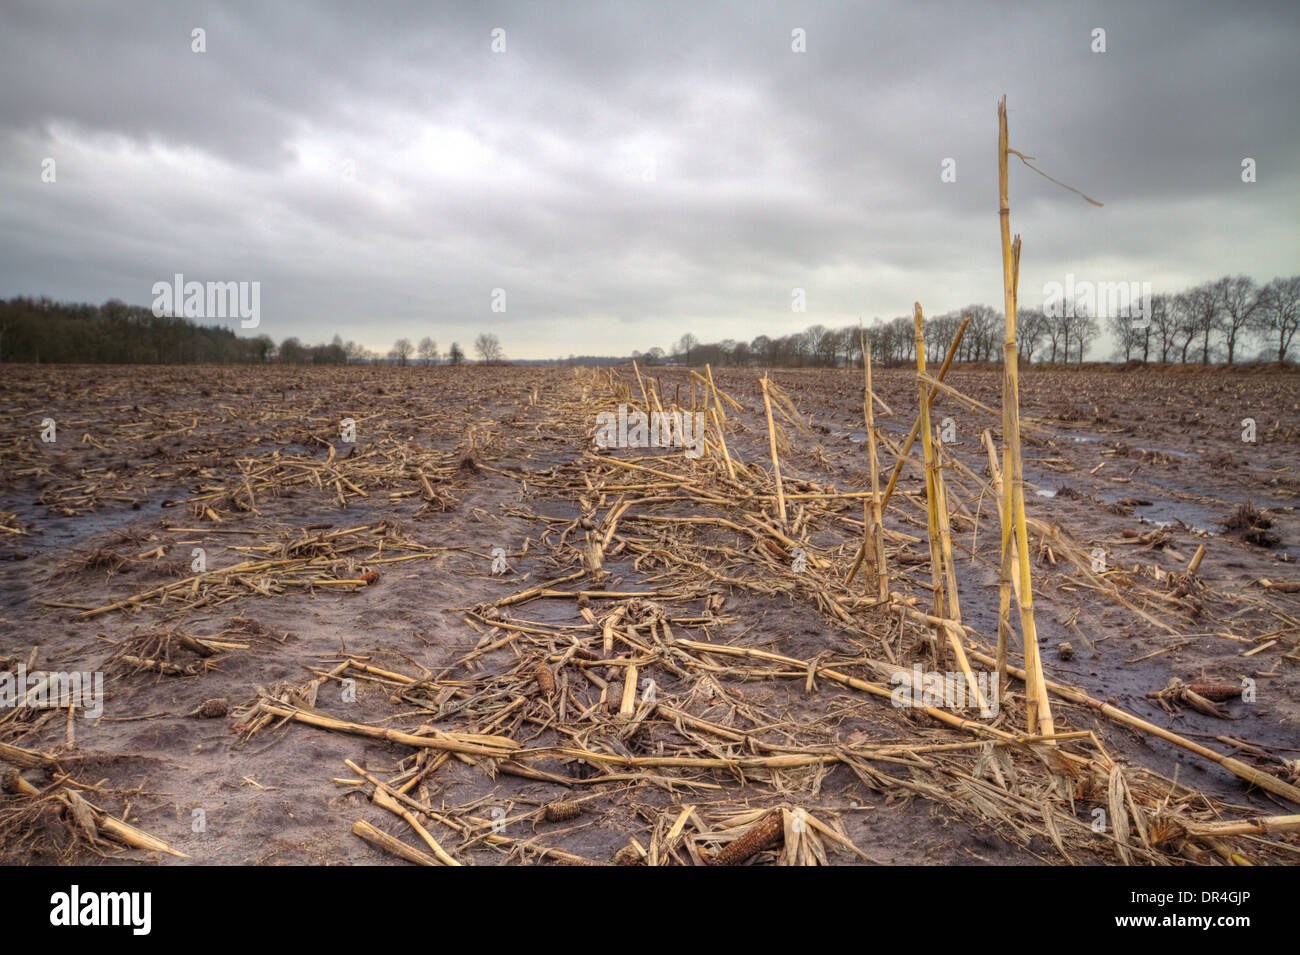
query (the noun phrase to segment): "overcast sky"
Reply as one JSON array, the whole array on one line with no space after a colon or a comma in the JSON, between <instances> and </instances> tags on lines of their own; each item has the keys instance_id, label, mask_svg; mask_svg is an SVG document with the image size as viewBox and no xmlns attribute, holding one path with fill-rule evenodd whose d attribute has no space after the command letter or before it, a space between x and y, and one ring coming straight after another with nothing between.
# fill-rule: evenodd
<instances>
[{"instance_id":1,"label":"overcast sky","mask_svg":"<svg viewBox=\"0 0 1300 955\"><path fill-rule=\"evenodd\" d=\"M742 339L906 314L917 299L931 315L978 301L1001 307L996 168L996 99L1008 95L1011 141L1047 172L1106 203L1098 209L1018 165L1012 170L1012 228L1023 235L1021 304L1037 306L1047 281L1150 281L1157 293L1232 272L1263 280L1300 271L1300 3L997 4L613 3L65 3L0 3L0 293L151 305L158 280L260 281L262 333L319 342L335 333L385 351L399 335L468 345L480 330L496 332L509 358L631 353L695 334L702 340ZM1258 181L1243 184L1241 161L1255 159ZM806 290L806 313L792 312L793 289ZM1105 29L1105 53L1092 52L1094 28ZM193 52L193 29L205 30L206 52ZM956 182L940 180L946 158L955 160ZM55 182L42 181L44 159L54 158ZM504 289L505 312L493 311L493 289Z\"/></svg>"}]
</instances>

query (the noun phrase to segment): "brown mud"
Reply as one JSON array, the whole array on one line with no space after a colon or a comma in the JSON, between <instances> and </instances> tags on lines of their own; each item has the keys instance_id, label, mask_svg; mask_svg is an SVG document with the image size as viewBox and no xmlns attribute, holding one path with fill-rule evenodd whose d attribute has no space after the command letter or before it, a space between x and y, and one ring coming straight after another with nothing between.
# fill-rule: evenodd
<instances>
[{"instance_id":1,"label":"brown mud","mask_svg":"<svg viewBox=\"0 0 1300 955\"><path fill-rule=\"evenodd\" d=\"M693 463L677 449L598 449L594 413L645 400L632 369L443 368L7 368L0 390L0 669L104 672L103 717L34 706L0 710L0 742L51 756L58 766L21 768L45 800L71 777L92 804L203 864L347 864L397 861L353 830L360 819L428 854L410 824L372 801L373 776L407 795L440 846L464 864L639 861L697 864L781 806L786 846L761 848L753 860L957 864L1150 862L1297 861L1295 833L1233 843L1185 837L1197 824L1298 811L1209 761L1073 703L1055 700L1058 732L1093 730L1101 750L1061 742L1077 758L1072 777L1044 747L925 750L983 740L829 679L820 667L889 687L870 661L925 662L928 631L871 602L866 573L845 589L862 502L833 495L869 489L860 371L773 371L802 418L781 423L781 465L795 538L822 562L808 579L789 574L783 544L680 518L776 523L759 371L713 370L716 386L734 400L724 433L731 454L752 467L752 482L726 480L718 453ZM1284 586L1300 579L1300 378L1294 371L1024 371L1021 377L1027 512L1063 537L1035 539L1034 594L1047 677L1295 784L1300 781L1300 594ZM973 648L990 652L998 627L997 503L954 473L954 541L961 607ZM78 832L61 804L34 814L29 795L0 793L0 860L10 863L184 861ZM887 512L894 588L931 609L919 442ZM1077 766L1104 753L1126 769L1136 826L1176 832L1117 840L1089 833L1095 807L1115 808ZM1000 419L941 395L932 416L952 428L944 452L987 480L983 430L1000 440ZM485 734L533 752L454 752L365 737L270 716L268 706L465 744ZM897 443L918 411L914 374L877 370L877 429ZM1255 701L1225 701L1226 719L1151 694L1177 679L1189 684L1254 684ZM666 404L703 408L704 390L683 368L646 369L645 384ZM1000 372L955 367L945 381L974 400L999 408ZM1086 585L1068 553L1089 553L1148 618ZM617 713L629 660L654 684L629 696L632 713ZM698 644L732 645L809 663L808 672L764 657L717 654ZM1023 698L1015 683L995 728L1023 729ZM559 799L580 802L577 817L548 822L540 808ZM229 701L229 715L205 720L187 714L216 697ZM827 760L786 769L760 762L782 756ZM548 695L534 676L545 659L558 686ZM1224 528L1246 503L1258 511L1246 527ZM174 634L220 645L204 658ZM550 580L555 594L509 600ZM355 421L355 444L340 440L343 418ZM56 442L40 440L45 418L57 424ZM1195 575L1185 572L1200 544L1207 549ZM683 712L713 728L673 722ZM895 457L881 448L885 479Z\"/></svg>"}]
</instances>

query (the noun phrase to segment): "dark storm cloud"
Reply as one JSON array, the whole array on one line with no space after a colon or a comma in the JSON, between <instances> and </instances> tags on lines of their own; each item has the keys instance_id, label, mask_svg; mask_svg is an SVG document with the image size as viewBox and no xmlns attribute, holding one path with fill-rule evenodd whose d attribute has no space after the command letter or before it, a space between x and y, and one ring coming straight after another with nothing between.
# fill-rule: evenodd
<instances>
[{"instance_id":1,"label":"dark storm cloud","mask_svg":"<svg viewBox=\"0 0 1300 955\"><path fill-rule=\"evenodd\" d=\"M995 100L1008 94L1012 141L1048 172L1106 202L1099 210L1019 166L1013 172L1013 227L1025 236L1021 299L1031 305L1047 280L1150 280L1159 291L1238 270L1262 279L1295 271L1300 174L1294 4L1073 4L1047 11L1036 5L583 4L445 5L161 4L110 10L79 4L31 3L0 15L0 293L150 304L152 283L172 277L262 281L263 332L321 341L336 332L378 348L403 335L467 342L481 328L496 330L511 356L622 352L669 343L684 333L738 339L905 313L916 298L933 314L979 300L1000 305L995 156ZM791 289L807 289L808 313L791 314ZM1241 183L1240 161L1257 159L1259 182ZM191 53L192 28L206 30L207 53ZM507 312L490 312L492 289L506 289ZM956 159L957 182L940 182L940 162ZM1090 51L1092 28L1106 29L1106 53ZM57 182L40 181L43 158L57 160ZM793 29L807 31L807 53L791 51ZM491 52L491 30L505 29L506 52Z\"/></svg>"}]
</instances>

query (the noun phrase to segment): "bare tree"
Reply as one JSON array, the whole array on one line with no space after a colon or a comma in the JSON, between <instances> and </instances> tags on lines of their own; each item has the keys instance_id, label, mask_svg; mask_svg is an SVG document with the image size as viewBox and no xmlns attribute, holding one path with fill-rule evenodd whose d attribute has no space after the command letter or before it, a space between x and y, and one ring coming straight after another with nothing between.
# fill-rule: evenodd
<instances>
[{"instance_id":1,"label":"bare tree","mask_svg":"<svg viewBox=\"0 0 1300 955\"><path fill-rule=\"evenodd\" d=\"M1018 309L1016 334L1018 356L1026 362L1032 362L1034 353L1048 333L1048 320L1042 309Z\"/></svg>"},{"instance_id":2,"label":"bare tree","mask_svg":"<svg viewBox=\"0 0 1300 955\"><path fill-rule=\"evenodd\" d=\"M464 353L458 343L453 342L450 347L448 354L449 363L453 365L460 365L464 360Z\"/></svg>"},{"instance_id":3,"label":"bare tree","mask_svg":"<svg viewBox=\"0 0 1300 955\"><path fill-rule=\"evenodd\" d=\"M924 332L927 349L927 360L938 363L951 347L962 319L962 313L958 311L951 311L932 317L926 321ZM881 343L873 339L873 360L879 361L884 359L883 349L879 354L874 349ZM856 330L854 330L854 338L856 341Z\"/></svg>"},{"instance_id":4,"label":"bare tree","mask_svg":"<svg viewBox=\"0 0 1300 955\"><path fill-rule=\"evenodd\" d=\"M1063 293L1044 301L1045 332L1050 348L1050 362L1056 363L1059 350L1064 352L1064 361L1068 364L1070 351L1071 323L1076 303L1066 299Z\"/></svg>"},{"instance_id":5,"label":"bare tree","mask_svg":"<svg viewBox=\"0 0 1300 955\"><path fill-rule=\"evenodd\" d=\"M438 349L435 341L430 337L426 336L420 342L418 348L418 356L427 365L438 358Z\"/></svg>"},{"instance_id":6,"label":"bare tree","mask_svg":"<svg viewBox=\"0 0 1300 955\"><path fill-rule=\"evenodd\" d=\"M676 354L682 355L685 364L690 366L691 353L699 344L698 338L690 333L686 333L680 339L676 347Z\"/></svg>"},{"instance_id":7,"label":"bare tree","mask_svg":"<svg viewBox=\"0 0 1300 955\"><path fill-rule=\"evenodd\" d=\"M979 341L981 345L981 360L989 362L1001 362L1003 346L1005 342L1006 323L1003 311L998 308L982 305L970 311L973 323L978 321L980 329Z\"/></svg>"},{"instance_id":8,"label":"bare tree","mask_svg":"<svg viewBox=\"0 0 1300 955\"><path fill-rule=\"evenodd\" d=\"M1144 320L1142 326L1134 326L1137 334L1141 349L1141 361L1144 365L1149 361L1153 319L1153 314L1155 307L1155 296L1151 296L1145 301L1146 312L1139 312L1139 316Z\"/></svg>"},{"instance_id":9,"label":"bare tree","mask_svg":"<svg viewBox=\"0 0 1300 955\"><path fill-rule=\"evenodd\" d=\"M1150 305L1151 311L1150 315L1151 327L1149 331L1154 333L1160 344L1160 363L1168 363L1170 351L1174 346L1177 330L1177 314L1170 296L1162 294L1152 296Z\"/></svg>"},{"instance_id":10,"label":"bare tree","mask_svg":"<svg viewBox=\"0 0 1300 955\"><path fill-rule=\"evenodd\" d=\"M398 338L390 352L390 357L396 360L397 364L405 366L407 362L414 350L413 346L409 339L405 338Z\"/></svg>"},{"instance_id":11,"label":"bare tree","mask_svg":"<svg viewBox=\"0 0 1300 955\"><path fill-rule=\"evenodd\" d=\"M1277 277L1262 289L1260 306L1255 313L1255 328L1259 333L1277 341L1276 361L1285 361L1293 339L1300 327L1300 275L1287 278Z\"/></svg>"},{"instance_id":12,"label":"bare tree","mask_svg":"<svg viewBox=\"0 0 1300 955\"><path fill-rule=\"evenodd\" d=\"M858 325L851 325L843 328L837 333L840 339L840 347L844 355L846 368L862 367L862 348Z\"/></svg>"},{"instance_id":13,"label":"bare tree","mask_svg":"<svg viewBox=\"0 0 1300 955\"><path fill-rule=\"evenodd\" d=\"M834 335L835 334L822 325L818 324L809 327L803 334L807 345L807 352L814 358L814 364L823 365L833 365L837 346Z\"/></svg>"},{"instance_id":14,"label":"bare tree","mask_svg":"<svg viewBox=\"0 0 1300 955\"><path fill-rule=\"evenodd\" d=\"M1141 349L1144 334L1146 330L1135 327L1134 319L1126 314L1122 314L1125 310L1120 311L1107 317L1106 324L1116 343L1114 356L1127 362L1131 359L1134 351Z\"/></svg>"},{"instance_id":15,"label":"bare tree","mask_svg":"<svg viewBox=\"0 0 1300 955\"><path fill-rule=\"evenodd\" d=\"M1057 360L1058 349L1063 340L1068 348L1068 318L1063 314L1057 314L1051 311L1046 311L1044 321L1044 331L1050 345L1050 356L1048 360L1054 364Z\"/></svg>"},{"instance_id":16,"label":"bare tree","mask_svg":"<svg viewBox=\"0 0 1300 955\"><path fill-rule=\"evenodd\" d=\"M1249 276L1239 275L1235 277L1225 277L1214 283L1222 318L1222 327L1225 337L1228 364L1233 364L1239 335L1253 330L1253 319L1261 304L1261 291Z\"/></svg>"},{"instance_id":17,"label":"bare tree","mask_svg":"<svg viewBox=\"0 0 1300 955\"><path fill-rule=\"evenodd\" d=\"M891 321L889 328L889 334L895 355L895 361L908 364L913 362L915 355L914 318L905 315L897 317Z\"/></svg>"},{"instance_id":18,"label":"bare tree","mask_svg":"<svg viewBox=\"0 0 1300 955\"><path fill-rule=\"evenodd\" d=\"M494 334L482 333L476 338L474 347L483 362L491 364L500 362L504 356L498 339Z\"/></svg>"},{"instance_id":19,"label":"bare tree","mask_svg":"<svg viewBox=\"0 0 1300 955\"><path fill-rule=\"evenodd\" d=\"M1111 290L1100 307L1082 288L1073 302L1059 296L1045 301L1042 309L1021 309L1017 317L1016 344L1021 361L1079 362L1106 359L1174 362L1192 360L1233 362L1261 336L1283 361L1300 335L1300 276L1277 278L1262 288L1245 276L1229 276L1172 294L1143 296L1142 308ZM757 336L748 344L729 339L704 343L685 334L670 351L673 359L698 364L781 367L825 367L858 366L862 353L857 325L831 329L819 324L781 337ZM936 364L949 350L965 315L970 319L955 356L958 362L1001 361L1004 320L998 309L977 304L928 318L923 332L929 361ZM877 316L863 332L870 340L874 360L881 365L911 364L915 350L914 322L910 314L886 321ZM1103 331L1116 347L1113 356L1089 355ZM662 348L637 356L647 365L664 356Z\"/></svg>"},{"instance_id":20,"label":"bare tree","mask_svg":"<svg viewBox=\"0 0 1300 955\"><path fill-rule=\"evenodd\" d=\"M1171 308L1173 315L1174 337L1174 349L1179 350L1179 361L1185 365L1190 347L1197 334L1196 314L1196 305L1189 290L1175 295L1171 301Z\"/></svg>"},{"instance_id":21,"label":"bare tree","mask_svg":"<svg viewBox=\"0 0 1300 955\"><path fill-rule=\"evenodd\" d=\"M1190 320L1194 337L1200 336L1202 349L1202 365L1210 364L1211 336L1222 330L1223 308L1217 282L1209 282L1196 286L1185 293Z\"/></svg>"},{"instance_id":22,"label":"bare tree","mask_svg":"<svg viewBox=\"0 0 1300 955\"><path fill-rule=\"evenodd\" d=\"M1079 364L1084 361L1088 347L1100 332L1100 326L1098 320L1090 314L1086 307L1076 306L1074 313L1068 320L1069 333L1077 345L1077 352Z\"/></svg>"}]
</instances>

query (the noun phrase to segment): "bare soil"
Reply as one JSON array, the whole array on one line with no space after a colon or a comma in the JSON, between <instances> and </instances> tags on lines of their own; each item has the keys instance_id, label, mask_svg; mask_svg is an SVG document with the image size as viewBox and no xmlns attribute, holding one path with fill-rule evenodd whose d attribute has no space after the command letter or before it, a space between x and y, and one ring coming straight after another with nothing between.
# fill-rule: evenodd
<instances>
[{"instance_id":1,"label":"bare soil","mask_svg":"<svg viewBox=\"0 0 1300 955\"><path fill-rule=\"evenodd\" d=\"M570 593L493 607L512 595L583 570L582 543L622 499L582 487L595 453L646 465L643 451L595 448L593 411L639 391L633 371L519 367L403 368L92 368L7 366L0 393L0 669L103 671L107 694L101 718L27 706L0 712L0 741L54 755L95 804L188 855L189 860L79 838L58 814L20 827L3 821L24 796L0 794L0 862L145 861L161 864L375 864L396 859L352 833L359 818L423 850L408 824L368 800L369 787L345 761L395 785L420 775L409 795L456 825L425 821L443 847L468 864L558 861L521 845L528 842L605 863L630 844L663 846L663 862L699 862L699 852L670 827L691 806L690 832L769 806L803 807L875 862L929 864L1115 862L1106 847L1057 847L1049 837L991 821L928 781L934 768L920 757L873 781L843 762L787 773L664 768L629 774L563 755L523 764L548 778L517 776L497 760L461 753L432 766L438 752L277 719L254 728L258 703L320 680L305 709L351 723L411 732L505 734L522 746L578 747L611 729L586 710L617 690L614 667L581 667L566 646L600 647L606 612L622 606L630 619L650 605L675 637L833 663L865 681L881 679L855 662L900 626L893 614L854 605L848 627L799 589L732 586L742 534L701 538L699 585L647 551L650 535L611 538L599 584L577 578L554 587ZM1047 676L1295 783L1300 774L1300 594L1272 585L1300 580L1300 376L1293 370L1025 371L1021 383L1028 513L1091 555L1162 627L1090 588L1048 539L1035 543L1035 597ZM834 682L704 653L717 670L660 668L653 670L659 702L793 750L970 739ZM784 479L848 493L869 488L860 371L773 371L809 428L785 427ZM1296 808L1187 751L1058 700L1065 730L1091 729L1117 759L1195 790L1203 815L1294 813ZM963 619L990 649L998 627L997 503L954 476L955 542ZM893 586L929 604L923 470L909 463L884 522L894 533L920 539ZM723 369L713 377L741 406L725 433L733 455L771 467L758 371ZM982 430L1001 438L998 418L941 395L932 411L951 457L987 477ZM905 369L876 371L877 427L896 442L907 434L918 408L916 377ZM1227 701L1225 719L1149 697L1176 678L1187 683L1255 684L1255 702ZM682 753L682 730L651 706L618 743L626 757ZM121 660L170 631L240 645L204 658L163 643L178 671L160 672ZM855 498L807 544L842 577L854 555ZM978 402L1000 408L1000 370L954 368L945 381ZM278 560L301 562L152 593L195 576L195 547L211 569ZM692 380L685 368L649 369L662 397L692 408ZM686 516L687 505L664 489L631 495L635 513ZM520 689L539 652L558 662L556 697ZM531 818L541 805L585 799L578 818L553 822ZM418 681L413 685L359 670L326 677L349 658ZM605 657L633 657L635 639L668 641L656 622ZM230 703L228 716L203 720L187 714L218 697ZM1087 824L1090 808L1081 790L1061 810ZM828 836L829 862L867 861ZM22 770L42 791L59 783L51 770ZM1208 549L1193 582L1181 576L1201 543ZM573 599L580 587L641 596ZM1296 860L1295 836L1279 836L1280 860ZM918 648L898 637L896 647L909 666ZM355 443L340 440L343 418L355 421ZM56 423L57 441L40 440L45 418ZM885 479L895 458L881 449Z\"/></svg>"}]
</instances>

